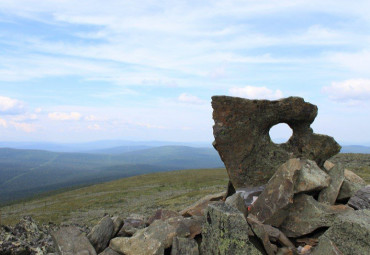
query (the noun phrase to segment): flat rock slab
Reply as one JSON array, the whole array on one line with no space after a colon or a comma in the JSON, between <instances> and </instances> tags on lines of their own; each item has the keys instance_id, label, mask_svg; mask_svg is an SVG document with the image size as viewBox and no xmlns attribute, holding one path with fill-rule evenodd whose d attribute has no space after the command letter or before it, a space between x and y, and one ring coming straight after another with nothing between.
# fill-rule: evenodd
<instances>
[{"instance_id":1,"label":"flat rock slab","mask_svg":"<svg viewBox=\"0 0 370 255\"><path fill-rule=\"evenodd\" d=\"M250 100L241 98L224 96L213 96L212 101L214 125L213 130L215 140L213 144L225 164L231 182L235 189L246 187L258 186L267 183L279 166L291 158L298 157L303 157L314 160L321 167L327 159L339 152L341 148L337 142L331 137L323 135L314 134L310 126L317 114L317 106L306 102L302 98L296 97L290 97L275 101L261 100ZM275 124L284 123L288 124L293 131L291 138L286 143L278 145L272 142L269 135L269 131Z\"/></svg>"},{"instance_id":2,"label":"flat rock slab","mask_svg":"<svg viewBox=\"0 0 370 255\"><path fill-rule=\"evenodd\" d=\"M214 202L215 201L219 201L223 199L226 195L226 193L224 192L220 192L222 193L211 194L204 197L199 200L190 206L180 211L180 215L185 216L183 217L198 216L203 216L205 211L210 203Z\"/></svg>"},{"instance_id":3,"label":"flat rock slab","mask_svg":"<svg viewBox=\"0 0 370 255\"><path fill-rule=\"evenodd\" d=\"M64 227L60 228L57 232L52 233L52 235L57 253L65 255L95 255L97 254L94 248L89 241L85 235L80 230L75 227Z\"/></svg>"},{"instance_id":4,"label":"flat rock slab","mask_svg":"<svg viewBox=\"0 0 370 255\"><path fill-rule=\"evenodd\" d=\"M248 235L252 234L251 230L243 214L236 209L227 205L222 202L216 202L208 206L206 214L206 219L203 228L202 235L201 254L213 254L226 255L230 254L237 255L258 255L262 254L249 240Z\"/></svg>"},{"instance_id":5,"label":"flat rock slab","mask_svg":"<svg viewBox=\"0 0 370 255\"><path fill-rule=\"evenodd\" d=\"M319 239L319 244L313 251L312 255L338 255L336 254L345 255L360 255L369 254L370 248L370 210L366 209L362 210L354 211L344 215L339 216L335 222Z\"/></svg>"},{"instance_id":6,"label":"flat rock slab","mask_svg":"<svg viewBox=\"0 0 370 255\"><path fill-rule=\"evenodd\" d=\"M328 173L331 179L330 185L322 190L319 194L318 201L320 202L327 203L333 205L334 205L336 201L341 187L345 177L344 176L344 168L341 164L337 164L333 166L328 171Z\"/></svg>"},{"instance_id":7,"label":"flat rock slab","mask_svg":"<svg viewBox=\"0 0 370 255\"><path fill-rule=\"evenodd\" d=\"M331 180L326 173L318 167L314 161L296 158L289 160L280 166L268 183L263 191L255 202L251 207L250 213L256 216L261 223L272 225L276 227L279 227L287 216L289 207L293 202L294 194L301 192L315 190L327 186Z\"/></svg>"},{"instance_id":8,"label":"flat rock slab","mask_svg":"<svg viewBox=\"0 0 370 255\"><path fill-rule=\"evenodd\" d=\"M114 229L115 228L114 224L112 220L109 216L106 216L100 220L98 224L94 226L90 233L87 236L87 237L98 253L104 250L108 245L109 241L113 235Z\"/></svg>"},{"instance_id":9,"label":"flat rock slab","mask_svg":"<svg viewBox=\"0 0 370 255\"><path fill-rule=\"evenodd\" d=\"M367 185L367 186L357 191L354 196L352 196L348 202L348 205L355 209L359 210L362 209L370 209L370 185Z\"/></svg>"},{"instance_id":10,"label":"flat rock slab","mask_svg":"<svg viewBox=\"0 0 370 255\"><path fill-rule=\"evenodd\" d=\"M311 233L317 229L323 227L328 227L332 226L337 219L338 215L347 213L353 211L353 209L347 206L343 205L335 205L335 206L317 202L313 197L305 194L298 194L294 199L294 203L289 209L289 213L280 228L288 237L297 237L305 235Z\"/></svg>"}]
</instances>

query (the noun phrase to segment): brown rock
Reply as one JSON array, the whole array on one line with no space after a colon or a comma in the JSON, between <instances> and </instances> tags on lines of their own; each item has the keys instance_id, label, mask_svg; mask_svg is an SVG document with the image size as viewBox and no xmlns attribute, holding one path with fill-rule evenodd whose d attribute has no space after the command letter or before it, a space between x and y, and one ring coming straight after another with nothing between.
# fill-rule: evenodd
<instances>
[{"instance_id":1,"label":"brown rock","mask_svg":"<svg viewBox=\"0 0 370 255\"><path fill-rule=\"evenodd\" d=\"M93 227L93 228L87 236L87 237L98 253L103 251L108 245L109 241L113 235L114 227L113 221L112 220L109 216L105 216L105 217L101 219L97 225Z\"/></svg>"},{"instance_id":2,"label":"brown rock","mask_svg":"<svg viewBox=\"0 0 370 255\"><path fill-rule=\"evenodd\" d=\"M345 178L339 192L337 199L338 201L347 200L351 197L360 189L366 186L366 182L360 177L351 171L346 169L344 171L344 176Z\"/></svg>"},{"instance_id":3,"label":"brown rock","mask_svg":"<svg viewBox=\"0 0 370 255\"><path fill-rule=\"evenodd\" d=\"M328 172L329 175L331 179L331 181L330 185L322 190L319 194L318 201L320 202L327 203L333 205L334 205L339 193L339 191L341 187L344 180L344 169L342 165L341 164L337 164L337 165L332 166Z\"/></svg>"},{"instance_id":4,"label":"brown rock","mask_svg":"<svg viewBox=\"0 0 370 255\"><path fill-rule=\"evenodd\" d=\"M317 107L309 103L305 102L302 98L292 97L274 101L262 100L251 100L233 97L221 96L212 96L213 118L215 122L213 129L215 140L213 144L226 166L230 180L236 189L244 187L256 186L265 184L272 176L279 166L291 158L296 157L303 157L314 160L321 167L326 160L340 151L340 147L332 137L314 134L310 126L317 114ZM292 128L293 134L289 141L280 145L274 144L269 137L269 131L271 127L280 123L286 123Z\"/></svg>"},{"instance_id":5,"label":"brown rock","mask_svg":"<svg viewBox=\"0 0 370 255\"><path fill-rule=\"evenodd\" d=\"M348 205L357 210L364 209L370 209L370 185L367 185L367 186L357 191L354 196L351 197L348 203Z\"/></svg>"},{"instance_id":6,"label":"brown rock","mask_svg":"<svg viewBox=\"0 0 370 255\"><path fill-rule=\"evenodd\" d=\"M199 250L198 245L196 241L192 239L178 237L174 237L171 251L171 255L199 255Z\"/></svg>"},{"instance_id":7,"label":"brown rock","mask_svg":"<svg viewBox=\"0 0 370 255\"><path fill-rule=\"evenodd\" d=\"M223 199L226 195L225 191L220 193L208 195L202 198L196 202L192 205L188 207L181 211L180 210L180 215L185 216L183 217L196 216L203 216L205 211L210 203L215 201L219 201Z\"/></svg>"},{"instance_id":8,"label":"brown rock","mask_svg":"<svg viewBox=\"0 0 370 255\"><path fill-rule=\"evenodd\" d=\"M283 223L280 227L281 231L289 237L297 237L305 235L310 233L319 228L324 227L328 227L332 226L336 219L338 215L346 213L353 211L353 209L347 206L343 205L330 205L317 202L314 198L308 195L304 194L298 194L294 199L294 203L289 209L289 213Z\"/></svg>"},{"instance_id":9,"label":"brown rock","mask_svg":"<svg viewBox=\"0 0 370 255\"><path fill-rule=\"evenodd\" d=\"M126 237L134 235L137 230L147 227L143 219L141 218L128 218L124 220L124 223L117 235L117 236L122 237Z\"/></svg>"},{"instance_id":10,"label":"brown rock","mask_svg":"<svg viewBox=\"0 0 370 255\"><path fill-rule=\"evenodd\" d=\"M52 233L52 235L57 253L65 255L95 255L97 254L94 248L89 241L85 235L79 230L75 227L64 227L60 228L57 232Z\"/></svg>"},{"instance_id":11,"label":"brown rock","mask_svg":"<svg viewBox=\"0 0 370 255\"><path fill-rule=\"evenodd\" d=\"M119 231L122 227L124 223L123 219L121 217L117 216L113 217L111 219L113 223L114 227L113 234L112 232L112 237L116 236Z\"/></svg>"},{"instance_id":12,"label":"brown rock","mask_svg":"<svg viewBox=\"0 0 370 255\"><path fill-rule=\"evenodd\" d=\"M155 214L148 219L147 224L148 225L152 224L155 220L163 220L163 221L170 218L179 216L181 215L177 212L169 210L164 209L160 209L156 211Z\"/></svg>"},{"instance_id":13,"label":"brown rock","mask_svg":"<svg viewBox=\"0 0 370 255\"><path fill-rule=\"evenodd\" d=\"M109 248L107 248L102 252L98 254L100 255L120 255L120 253L115 252L115 251L108 247Z\"/></svg>"}]
</instances>

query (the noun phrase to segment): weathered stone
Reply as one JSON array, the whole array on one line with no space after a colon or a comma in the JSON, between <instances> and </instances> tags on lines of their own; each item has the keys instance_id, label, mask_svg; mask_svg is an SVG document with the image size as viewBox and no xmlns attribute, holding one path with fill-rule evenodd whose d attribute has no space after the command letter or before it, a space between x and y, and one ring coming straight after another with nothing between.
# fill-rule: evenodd
<instances>
[{"instance_id":1,"label":"weathered stone","mask_svg":"<svg viewBox=\"0 0 370 255\"><path fill-rule=\"evenodd\" d=\"M337 199L338 201L347 200L351 197L360 189L366 186L366 182L360 177L351 171L346 169L344 171L344 176L345 178L339 192Z\"/></svg>"},{"instance_id":2,"label":"weathered stone","mask_svg":"<svg viewBox=\"0 0 370 255\"><path fill-rule=\"evenodd\" d=\"M56 251L60 254L67 255L95 255L97 254L94 248L89 241L85 235L78 228L74 227L63 227L56 232L52 233L53 238Z\"/></svg>"},{"instance_id":3,"label":"weathered stone","mask_svg":"<svg viewBox=\"0 0 370 255\"><path fill-rule=\"evenodd\" d=\"M188 228L189 232L190 233L188 237L191 238L193 238L200 234L201 234L202 228L204 221L204 217L202 216L191 216L193 217L185 218L182 220L183 224Z\"/></svg>"},{"instance_id":4,"label":"weathered stone","mask_svg":"<svg viewBox=\"0 0 370 255\"><path fill-rule=\"evenodd\" d=\"M335 222L319 239L319 244L313 251L313 255L335 255L339 254L348 255L358 255L369 254L370 248L370 210L365 209L356 211L355 211L339 216Z\"/></svg>"},{"instance_id":5,"label":"weathered stone","mask_svg":"<svg viewBox=\"0 0 370 255\"><path fill-rule=\"evenodd\" d=\"M156 211L155 214L148 219L147 224L148 225L152 224L154 221L159 219L164 221L165 220L174 217L180 216L181 215L177 212L169 210L164 209L160 209Z\"/></svg>"},{"instance_id":6,"label":"weathered stone","mask_svg":"<svg viewBox=\"0 0 370 255\"><path fill-rule=\"evenodd\" d=\"M185 237L190 235L189 229L186 226L182 221L184 217L174 217L176 218L171 218L165 221L159 220L154 221L150 226L144 229L138 230L131 238L125 237L118 237L111 239L109 247L115 251L127 255L137 255L162 254L164 253L164 249L169 248L172 244L174 236Z\"/></svg>"},{"instance_id":7,"label":"weathered stone","mask_svg":"<svg viewBox=\"0 0 370 255\"><path fill-rule=\"evenodd\" d=\"M171 251L171 255L199 255L199 251L197 242L193 239L184 238L178 237L174 237Z\"/></svg>"},{"instance_id":8,"label":"weathered stone","mask_svg":"<svg viewBox=\"0 0 370 255\"><path fill-rule=\"evenodd\" d=\"M294 193L307 192L318 190L320 190L324 188L329 186L330 182L330 178L328 174L320 168L318 166L314 161L310 160L302 160L301 158L301 166L297 181L296 181L294 189Z\"/></svg>"},{"instance_id":9,"label":"weathered stone","mask_svg":"<svg viewBox=\"0 0 370 255\"><path fill-rule=\"evenodd\" d=\"M352 196L348 202L348 205L355 209L359 210L362 209L370 209L370 185L368 185L363 188L357 191L354 196Z\"/></svg>"},{"instance_id":10,"label":"weathered stone","mask_svg":"<svg viewBox=\"0 0 370 255\"><path fill-rule=\"evenodd\" d=\"M332 169L335 165L335 164L328 160L327 159L324 163L323 168L324 166L324 168L327 172L331 170L331 167Z\"/></svg>"},{"instance_id":11,"label":"weathered stone","mask_svg":"<svg viewBox=\"0 0 370 255\"><path fill-rule=\"evenodd\" d=\"M325 160L338 153L341 148L332 137L322 135L314 134L310 126L317 114L317 106L306 102L302 98L296 97L291 97L275 101L261 100L251 100L233 97L221 96L212 96L213 118L215 122L213 129L215 140L213 144L225 164L230 180L236 189L244 187L256 186L265 184L272 176L278 167L289 159L295 157L303 157L314 160L320 166L324 165ZM273 143L269 136L269 132L270 128L279 123L286 123L292 128L293 132L292 136L286 143L278 145Z\"/></svg>"},{"instance_id":12,"label":"weathered stone","mask_svg":"<svg viewBox=\"0 0 370 255\"><path fill-rule=\"evenodd\" d=\"M341 187L344 180L344 169L342 165L341 164L337 164L330 168L328 172L329 175L331 179L331 181L330 185L322 190L319 194L318 201L334 205L339 193L339 191Z\"/></svg>"},{"instance_id":13,"label":"weathered stone","mask_svg":"<svg viewBox=\"0 0 370 255\"><path fill-rule=\"evenodd\" d=\"M241 188L237 190L236 189L236 193L240 193L240 196L244 199L245 203L246 208L247 207L252 204L254 197L258 197L262 192L265 189L266 185L260 185L262 186L251 187Z\"/></svg>"},{"instance_id":14,"label":"weathered stone","mask_svg":"<svg viewBox=\"0 0 370 255\"><path fill-rule=\"evenodd\" d=\"M261 241L262 242L266 252L269 255L275 255L277 251L278 247L270 242L271 241L275 242L278 241L284 246L288 247L293 251L295 251L295 247L293 243L278 229L273 227L272 226L263 224L256 219L254 215L249 215L247 219L247 220L253 231L253 232Z\"/></svg>"},{"instance_id":15,"label":"weathered stone","mask_svg":"<svg viewBox=\"0 0 370 255\"><path fill-rule=\"evenodd\" d=\"M196 202L192 205L184 209L185 210L180 211L180 215L185 216L183 217L196 216L203 216L206 209L207 209L208 205L209 204L215 201L219 201L223 199L226 195L225 191L220 193L208 195L202 198Z\"/></svg>"},{"instance_id":16,"label":"weathered stone","mask_svg":"<svg viewBox=\"0 0 370 255\"><path fill-rule=\"evenodd\" d=\"M249 240L248 235L251 234L251 230L242 213L236 209L227 205L222 202L218 202L209 205L206 214L206 220L203 226L202 236L201 253L204 254L214 254L225 255L229 254L240 255L244 254L247 255L262 254Z\"/></svg>"},{"instance_id":17,"label":"weathered stone","mask_svg":"<svg viewBox=\"0 0 370 255\"><path fill-rule=\"evenodd\" d=\"M135 234L137 230L142 229L146 227L145 221L141 218L128 218L124 220L124 224L118 233L117 236L122 237L127 237L131 236Z\"/></svg>"},{"instance_id":18,"label":"weathered stone","mask_svg":"<svg viewBox=\"0 0 370 255\"><path fill-rule=\"evenodd\" d=\"M94 226L90 233L87 236L87 237L98 253L104 250L108 245L109 241L113 235L114 228L114 224L111 218L108 215L106 216L100 220L98 224Z\"/></svg>"},{"instance_id":19,"label":"weathered stone","mask_svg":"<svg viewBox=\"0 0 370 255\"><path fill-rule=\"evenodd\" d=\"M245 216L247 215L247 207L246 207L244 199L242 198L240 193L236 193L226 199L225 204L229 205L229 206L233 207L238 210Z\"/></svg>"},{"instance_id":20,"label":"weathered stone","mask_svg":"<svg viewBox=\"0 0 370 255\"><path fill-rule=\"evenodd\" d=\"M330 205L317 202L313 197L305 194L298 194L294 199L294 204L290 207L288 216L287 216L280 229L289 237L297 237L305 235L310 233L319 228L324 227L328 227L332 226L336 219L339 214L347 213L353 211L353 209L347 206L343 205Z\"/></svg>"},{"instance_id":21,"label":"weathered stone","mask_svg":"<svg viewBox=\"0 0 370 255\"><path fill-rule=\"evenodd\" d=\"M117 252L108 247L102 252L98 254L101 255L119 255L121 254Z\"/></svg>"},{"instance_id":22,"label":"weathered stone","mask_svg":"<svg viewBox=\"0 0 370 255\"><path fill-rule=\"evenodd\" d=\"M122 227L124 223L123 219L121 217L117 216L113 217L111 219L113 223L114 227L112 235L112 237L116 236L118 232Z\"/></svg>"},{"instance_id":23,"label":"weathered stone","mask_svg":"<svg viewBox=\"0 0 370 255\"><path fill-rule=\"evenodd\" d=\"M298 177L299 171L301 168L301 164L299 159L290 159L279 168L271 179L263 192L259 196L255 203L251 206L250 213L256 216L260 222L279 227L284 220L288 213L287 209L293 201L294 189L295 183Z\"/></svg>"}]
</instances>

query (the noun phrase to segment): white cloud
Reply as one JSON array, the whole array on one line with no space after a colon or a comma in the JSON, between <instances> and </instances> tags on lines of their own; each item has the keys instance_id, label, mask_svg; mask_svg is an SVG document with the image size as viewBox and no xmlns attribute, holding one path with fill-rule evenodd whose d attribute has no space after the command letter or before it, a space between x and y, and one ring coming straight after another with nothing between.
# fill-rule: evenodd
<instances>
[{"instance_id":1,"label":"white cloud","mask_svg":"<svg viewBox=\"0 0 370 255\"><path fill-rule=\"evenodd\" d=\"M206 103L206 101L199 98L199 97L186 93L182 93L178 98L179 101L183 103L192 104L202 104Z\"/></svg>"},{"instance_id":2,"label":"white cloud","mask_svg":"<svg viewBox=\"0 0 370 255\"><path fill-rule=\"evenodd\" d=\"M84 120L89 121L96 121L97 119L98 118L94 115L87 115L89 116L85 116L84 119Z\"/></svg>"},{"instance_id":3,"label":"white cloud","mask_svg":"<svg viewBox=\"0 0 370 255\"><path fill-rule=\"evenodd\" d=\"M361 102L359 101L370 102L370 79L351 79L340 82L332 82L331 86L323 87L322 91L328 95L330 99L337 101L350 102Z\"/></svg>"},{"instance_id":4,"label":"white cloud","mask_svg":"<svg viewBox=\"0 0 370 255\"><path fill-rule=\"evenodd\" d=\"M28 114L23 114L14 116L12 119L14 121L21 122L25 122L34 121L38 119L38 118L37 114L31 113L26 113Z\"/></svg>"},{"instance_id":5,"label":"white cloud","mask_svg":"<svg viewBox=\"0 0 370 255\"><path fill-rule=\"evenodd\" d=\"M91 124L93 125L88 125L88 129L93 130L101 130L101 129L100 125L96 124Z\"/></svg>"},{"instance_id":6,"label":"white cloud","mask_svg":"<svg viewBox=\"0 0 370 255\"><path fill-rule=\"evenodd\" d=\"M283 97L283 93L278 89L274 91L265 87L245 86L247 87L234 87L230 89L229 88L229 93L231 96L242 97L252 99L278 99Z\"/></svg>"},{"instance_id":7,"label":"white cloud","mask_svg":"<svg viewBox=\"0 0 370 255\"><path fill-rule=\"evenodd\" d=\"M0 119L0 126L4 127L5 129L7 126L7 121L1 118Z\"/></svg>"},{"instance_id":8,"label":"white cloud","mask_svg":"<svg viewBox=\"0 0 370 255\"><path fill-rule=\"evenodd\" d=\"M49 113L48 116L50 119L55 120L63 121L70 120L80 120L82 116L79 112L72 112L68 113L62 112L52 112L54 113Z\"/></svg>"},{"instance_id":9,"label":"white cloud","mask_svg":"<svg viewBox=\"0 0 370 255\"><path fill-rule=\"evenodd\" d=\"M42 108L39 107L35 109L35 113L41 113L42 112Z\"/></svg>"},{"instance_id":10,"label":"white cloud","mask_svg":"<svg viewBox=\"0 0 370 255\"><path fill-rule=\"evenodd\" d=\"M0 96L0 112L4 114L16 114L22 112L24 109L24 105L21 101L14 99L8 97Z\"/></svg>"},{"instance_id":11,"label":"white cloud","mask_svg":"<svg viewBox=\"0 0 370 255\"><path fill-rule=\"evenodd\" d=\"M12 124L17 130L21 130L28 133L35 132L36 130L36 125L34 124L18 122L11 122L11 126Z\"/></svg>"}]
</instances>

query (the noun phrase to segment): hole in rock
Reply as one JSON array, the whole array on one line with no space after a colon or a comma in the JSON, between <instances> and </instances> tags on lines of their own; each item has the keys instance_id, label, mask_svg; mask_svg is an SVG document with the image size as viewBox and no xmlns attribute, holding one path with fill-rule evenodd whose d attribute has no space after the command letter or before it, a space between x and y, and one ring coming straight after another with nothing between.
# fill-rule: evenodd
<instances>
[{"instance_id":1,"label":"hole in rock","mask_svg":"<svg viewBox=\"0 0 370 255\"><path fill-rule=\"evenodd\" d=\"M271 139L275 144L279 144L287 142L292 135L292 130L287 124L283 123L278 123L280 124L275 125L270 129L269 134Z\"/></svg>"}]
</instances>

